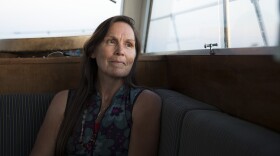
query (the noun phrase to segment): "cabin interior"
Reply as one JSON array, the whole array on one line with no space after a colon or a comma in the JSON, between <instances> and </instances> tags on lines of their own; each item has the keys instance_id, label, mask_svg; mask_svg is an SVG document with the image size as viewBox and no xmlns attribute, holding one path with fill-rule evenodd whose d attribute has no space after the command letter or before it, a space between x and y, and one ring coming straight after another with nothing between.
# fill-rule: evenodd
<instances>
[{"instance_id":1,"label":"cabin interior","mask_svg":"<svg viewBox=\"0 0 280 156\"><path fill-rule=\"evenodd\" d=\"M177 54L160 55L152 54L144 54L140 55L137 66L136 79L139 85L155 88L162 88L174 90L204 102L215 105L224 111L239 117L262 125L280 132L280 116L279 112L280 108L280 90L280 63L276 61L273 55L269 55L266 53L277 49L273 47L271 48L258 48L217 50L217 55L209 55L207 50L195 51L201 55ZM17 93L31 93L56 92L70 88L74 88L79 84L80 66L80 57L58 57L12 58L0 58L0 64L1 68L0 75L0 94ZM222 53L230 53L236 53L228 56ZM22 52L15 52L14 56ZM255 52L259 54L252 54Z\"/></svg>"},{"instance_id":2,"label":"cabin interior","mask_svg":"<svg viewBox=\"0 0 280 156\"><path fill-rule=\"evenodd\" d=\"M163 53L142 53L137 63L136 78L138 85L154 88L160 88L173 90L198 100L215 106L219 108L223 111L237 117L257 124L279 133L280 133L280 70L280 61L275 58L279 50L279 46L271 46L269 47L227 48L214 48L214 55L209 49L174 51ZM79 83L81 67L81 61L80 56L71 56L61 55L61 52L70 51L79 51L82 55L83 49L83 45L89 36L75 36L71 37L38 38L26 39L0 39L0 94L23 93L54 93L64 89L75 88ZM125 1L124 15L132 16L136 21L141 21L141 16L144 14L143 9L133 9L135 5L145 6L148 1L142 1L135 0L131 1ZM143 28L139 24L138 28L140 33Z\"/></svg>"}]
</instances>

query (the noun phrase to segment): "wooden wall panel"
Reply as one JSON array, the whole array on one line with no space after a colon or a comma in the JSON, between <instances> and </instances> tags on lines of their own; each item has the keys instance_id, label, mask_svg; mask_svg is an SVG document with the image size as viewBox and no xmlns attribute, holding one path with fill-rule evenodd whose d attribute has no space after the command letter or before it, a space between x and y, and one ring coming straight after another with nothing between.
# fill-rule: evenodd
<instances>
[{"instance_id":1,"label":"wooden wall panel","mask_svg":"<svg viewBox=\"0 0 280 156\"><path fill-rule=\"evenodd\" d=\"M25 93L48 92L58 92L58 91L70 88L75 88L79 84L80 74L80 58L75 58L62 57L58 58L12 58L0 59L0 93ZM157 56L140 56L136 70L136 80L138 81L139 85L151 87L158 87L167 86L166 61L165 57Z\"/></svg>"},{"instance_id":2,"label":"wooden wall panel","mask_svg":"<svg viewBox=\"0 0 280 156\"><path fill-rule=\"evenodd\" d=\"M74 88L78 84L80 69L80 64L79 59L75 58L31 58L27 59L17 58L11 59L0 59L0 93L21 93L52 92L56 92L65 89L70 88Z\"/></svg>"},{"instance_id":3,"label":"wooden wall panel","mask_svg":"<svg viewBox=\"0 0 280 156\"><path fill-rule=\"evenodd\" d=\"M248 56L244 55L218 56L190 56L183 55L179 56L167 56L168 68L168 82L170 89L176 90L194 98L216 106L220 108L224 111L244 119L261 124L270 128L280 131L280 89L280 63L275 62L271 56L267 55L260 55Z\"/></svg>"},{"instance_id":4,"label":"wooden wall panel","mask_svg":"<svg viewBox=\"0 0 280 156\"><path fill-rule=\"evenodd\" d=\"M167 81L167 66L166 57L162 56L140 56L136 69L136 80L138 84L139 85L156 88L167 88L168 86Z\"/></svg>"},{"instance_id":5,"label":"wooden wall panel","mask_svg":"<svg viewBox=\"0 0 280 156\"><path fill-rule=\"evenodd\" d=\"M81 49L86 41L88 40L90 36L86 35L87 36L82 36L62 37L55 37L39 38L35 38L15 39L1 39L0 42L0 52L13 52L13 53L17 52L21 53L22 52L29 52L38 53L38 51L47 51L66 50L77 49Z\"/></svg>"}]
</instances>

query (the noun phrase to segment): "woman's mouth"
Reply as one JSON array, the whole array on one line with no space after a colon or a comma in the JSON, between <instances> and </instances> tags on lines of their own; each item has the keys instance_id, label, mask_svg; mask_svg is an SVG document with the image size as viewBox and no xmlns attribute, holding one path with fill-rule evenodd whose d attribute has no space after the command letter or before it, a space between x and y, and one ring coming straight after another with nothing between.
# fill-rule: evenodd
<instances>
[{"instance_id":1,"label":"woman's mouth","mask_svg":"<svg viewBox=\"0 0 280 156\"><path fill-rule=\"evenodd\" d=\"M110 63L118 65L126 65L125 62L121 61L110 61Z\"/></svg>"}]
</instances>

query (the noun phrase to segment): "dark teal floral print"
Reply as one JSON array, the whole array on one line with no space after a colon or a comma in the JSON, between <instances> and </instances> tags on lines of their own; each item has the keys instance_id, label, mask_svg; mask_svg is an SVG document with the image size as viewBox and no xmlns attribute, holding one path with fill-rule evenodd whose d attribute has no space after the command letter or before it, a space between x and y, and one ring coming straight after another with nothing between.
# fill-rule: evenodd
<instances>
[{"instance_id":1,"label":"dark teal floral print","mask_svg":"<svg viewBox=\"0 0 280 156\"><path fill-rule=\"evenodd\" d=\"M101 121L99 131L95 131L95 127L96 125L95 120L99 112L100 107L101 103L101 99L98 92L90 97L87 102L86 113L85 119L83 127L84 131L81 133L82 126L83 114L81 116L77 125L73 131L73 135L69 138L67 148L67 155L102 156L112 155L119 156L124 156L128 154L130 136L132 121L132 111L133 105L137 97L142 90L141 88L131 88L126 86L122 86L117 92L113 98L110 107L106 111L104 116ZM96 134L96 137L93 135Z\"/></svg>"}]
</instances>

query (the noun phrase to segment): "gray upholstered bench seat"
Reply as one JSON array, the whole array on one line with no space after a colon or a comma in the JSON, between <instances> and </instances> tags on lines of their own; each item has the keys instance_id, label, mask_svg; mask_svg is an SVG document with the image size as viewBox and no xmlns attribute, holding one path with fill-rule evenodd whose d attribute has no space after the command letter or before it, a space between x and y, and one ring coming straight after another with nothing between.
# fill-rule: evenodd
<instances>
[{"instance_id":1,"label":"gray upholstered bench seat","mask_svg":"<svg viewBox=\"0 0 280 156\"><path fill-rule=\"evenodd\" d=\"M50 102L54 95L55 94L49 93L51 94L10 94L0 95L0 113L1 111L0 120L0 156L28 156L36 138L39 129L43 120L48 107Z\"/></svg>"},{"instance_id":2,"label":"gray upholstered bench seat","mask_svg":"<svg viewBox=\"0 0 280 156\"><path fill-rule=\"evenodd\" d=\"M159 153L160 156L173 156L178 155L181 133L182 129L181 129L184 117L188 111L197 110L218 110L218 108L212 106L201 102L174 91L170 90L162 89L158 89L154 91L159 94L161 96L163 104L162 103L161 125L161 129Z\"/></svg>"},{"instance_id":3,"label":"gray upholstered bench seat","mask_svg":"<svg viewBox=\"0 0 280 156\"><path fill-rule=\"evenodd\" d=\"M165 89L157 89L155 90L162 98L161 132L160 136L159 151L159 156L203 156L207 155L232 156L276 156L280 155L280 134L260 126L229 115L220 111L218 108L196 100L174 91ZM1 114L0 119L0 156L28 156L36 138L39 129L41 125L50 102L54 95L51 93L49 94L18 94L0 95L0 110Z\"/></svg>"},{"instance_id":4,"label":"gray upholstered bench seat","mask_svg":"<svg viewBox=\"0 0 280 156\"><path fill-rule=\"evenodd\" d=\"M240 119L221 112L208 110L195 110L193 111L189 111L185 116L182 124L180 141L179 156L183 156L188 155L192 156L196 155L203 156L207 155L222 156L280 156L280 134L265 128L249 122Z\"/></svg>"},{"instance_id":5,"label":"gray upholstered bench seat","mask_svg":"<svg viewBox=\"0 0 280 156\"><path fill-rule=\"evenodd\" d=\"M161 131L159 151L159 156L280 156L280 134L268 129L222 112L218 108L193 99L174 91L163 89L159 89L155 91L161 96L163 104L162 105Z\"/></svg>"}]
</instances>

